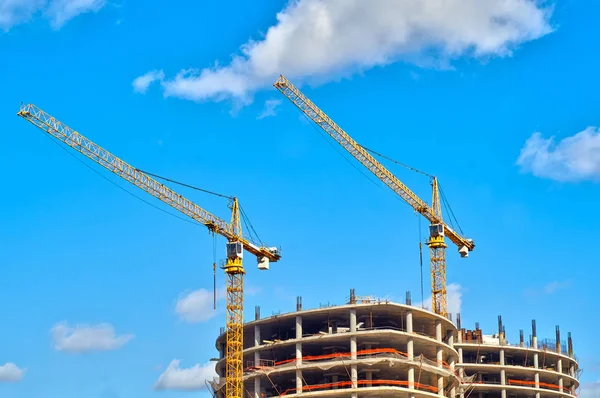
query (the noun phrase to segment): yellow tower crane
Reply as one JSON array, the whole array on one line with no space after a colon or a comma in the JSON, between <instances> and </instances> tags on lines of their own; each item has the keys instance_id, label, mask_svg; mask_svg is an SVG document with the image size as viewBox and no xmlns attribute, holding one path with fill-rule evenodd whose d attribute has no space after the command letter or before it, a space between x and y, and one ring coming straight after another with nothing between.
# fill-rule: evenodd
<instances>
[{"instance_id":1,"label":"yellow tower crane","mask_svg":"<svg viewBox=\"0 0 600 398\"><path fill-rule=\"evenodd\" d=\"M432 297L432 310L441 315L447 317L446 277L445 236L458 246L459 253L463 258L468 257L468 253L475 248L474 240L463 237L447 225L442 218L437 178L432 177L432 203L431 207L414 193L386 168L379 162L363 147L354 140L286 78L282 75L274 84L279 91L361 163L366 167L380 180L397 194L417 212L424 216L430 223L430 235L427 244L430 250L431 285Z\"/></svg>"},{"instance_id":2,"label":"yellow tower crane","mask_svg":"<svg viewBox=\"0 0 600 398\"><path fill-rule=\"evenodd\" d=\"M51 136L81 153L110 171L208 228L210 232L224 236L227 240L226 250L227 258L223 268L227 276L226 297L226 398L243 398L243 337L244 269L242 262L244 249L257 257L259 270L268 270L270 262L277 262L281 257L279 250L274 247L263 247L255 244L243 237L240 218L240 210L237 198L232 198L230 205L232 214L230 223L218 218L194 203L155 180L145 173L133 167L32 104L22 105L17 114Z\"/></svg>"}]
</instances>

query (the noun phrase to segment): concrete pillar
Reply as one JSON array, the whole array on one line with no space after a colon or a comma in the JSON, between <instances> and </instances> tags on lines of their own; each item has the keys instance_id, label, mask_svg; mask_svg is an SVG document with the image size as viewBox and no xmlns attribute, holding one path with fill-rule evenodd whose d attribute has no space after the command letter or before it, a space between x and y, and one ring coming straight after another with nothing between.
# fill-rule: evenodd
<instances>
[{"instance_id":1,"label":"concrete pillar","mask_svg":"<svg viewBox=\"0 0 600 398\"><path fill-rule=\"evenodd\" d=\"M437 363L438 367L443 367L443 351L441 343L442 343L442 325L441 320L436 320L435 326L436 334L436 339L438 343L437 346ZM440 375L437 376L438 391L438 395L444 396L444 377Z\"/></svg>"},{"instance_id":2,"label":"concrete pillar","mask_svg":"<svg viewBox=\"0 0 600 398\"><path fill-rule=\"evenodd\" d=\"M538 368L539 370L539 356L537 350L537 342L536 321L532 319L532 344L534 351L535 349L534 356L534 367L536 371L534 376L535 384L535 388L539 390L539 371L537 371ZM540 392L536 392L535 396L536 398L540 398Z\"/></svg>"},{"instance_id":3,"label":"concrete pillar","mask_svg":"<svg viewBox=\"0 0 600 398\"><path fill-rule=\"evenodd\" d=\"M409 335L407 345L407 354L410 361L414 360L414 341L412 336L413 330L413 315L411 310L408 310L406 318L406 328ZM415 374L415 366L411 364L408 373L408 377L409 389L414 390Z\"/></svg>"},{"instance_id":4,"label":"concrete pillar","mask_svg":"<svg viewBox=\"0 0 600 398\"><path fill-rule=\"evenodd\" d=\"M559 378L558 383L560 388L560 392L563 393L564 381L562 375L563 373L562 360L560 357L557 361L557 370L561 376Z\"/></svg>"},{"instance_id":5,"label":"concrete pillar","mask_svg":"<svg viewBox=\"0 0 600 398\"><path fill-rule=\"evenodd\" d=\"M463 362L463 350L462 348L458 348L458 360L461 365ZM458 370L458 374L461 380L462 381L464 377L464 369L462 365ZM465 398L464 391L461 387L460 392L460 398ZM459 341L461 338L461 334L459 330Z\"/></svg>"},{"instance_id":6,"label":"concrete pillar","mask_svg":"<svg viewBox=\"0 0 600 398\"><path fill-rule=\"evenodd\" d=\"M575 377L575 364L573 363L572 362L569 368L569 374L571 377Z\"/></svg>"},{"instance_id":7,"label":"concrete pillar","mask_svg":"<svg viewBox=\"0 0 600 398\"><path fill-rule=\"evenodd\" d=\"M436 339L438 342L442 342L442 324L440 319L436 320L435 325Z\"/></svg>"},{"instance_id":8,"label":"concrete pillar","mask_svg":"<svg viewBox=\"0 0 600 398\"><path fill-rule=\"evenodd\" d=\"M303 382L302 381L302 370L298 368L302 365L302 340L301 342L302 336L302 316L297 314L296 319L296 340L297 338L296 347L296 367L297 365L296 374L296 393L302 393Z\"/></svg>"},{"instance_id":9,"label":"concrete pillar","mask_svg":"<svg viewBox=\"0 0 600 398\"><path fill-rule=\"evenodd\" d=\"M357 388L357 382L358 378L357 371L357 366L354 362L357 358L357 344L356 335L353 335L350 340L351 355L351 359L353 362L351 365L351 380L353 388ZM356 309L352 309L350 312L350 332L352 333L356 332L356 324L357 326L356 317Z\"/></svg>"},{"instance_id":10,"label":"concrete pillar","mask_svg":"<svg viewBox=\"0 0 600 398\"><path fill-rule=\"evenodd\" d=\"M452 347L454 347L454 334L452 330L448 330L448 344ZM448 359L450 370L454 373L455 371L455 360L453 356L450 356ZM456 396L456 389L457 388L453 387L450 390L450 397L453 398Z\"/></svg>"},{"instance_id":11,"label":"concrete pillar","mask_svg":"<svg viewBox=\"0 0 600 398\"><path fill-rule=\"evenodd\" d=\"M254 398L260 398L261 386L261 381L260 377L254 377ZM255 324L254 331L254 346L257 347L261 345L261 341L260 326ZM260 351L256 350L254 353L255 366L258 366L260 363Z\"/></svg>"},{"instance_id":12,"label":"concrete pillar","mask_svg":"<svg viewBox=\"0 0 600 398\"><path fill-rule=\"evenodd\" d=\"M367 381L366 385L367 387L371 387L372 385L371 380L372 382L372 375L373 371L371 370L366 370L365 372L365 376Z\"/></svg>"},{"instance_id":13,"label":"concrete pillar","mask_svg":"<svg viewBox=\"0 0 600 398\"><path fill-rule=\"evenodd\" d=\"M338 386L335 385L336 382L337 384L338 380L339 382L338 375L333 375L332 378L332 383L334 383L334 384L332 387L332 389L338 389Z\"/></svg>"},{"instance_id":14,"label":"concrete pillar","mask_svg":"<svg viewBox=\"0 0 600 398\"><path fill-rule=\"evenodd\" d=\"M559 356L558 358L556 368L556 369L559 373L561 375L558 380L559 388L561 395L563 392L563 387L562 366L562 360ZM559 325L556 325L556 351L559 355L561 354L560 331Z\"/></svg>"},{"instance_id":15,"label":"concrete pillar","mask_svg":"<svg viewBox=\"0 0 600 398\"><path fill-rule=\"evenodd\" d=\"M504 349L499 350L500 358L500 365L502 366L501 371L501 385L506 385L506 375L504 367L505 365L505 353ZM501 389L501 396L502 398L506 398L507 394L506 388Z\"/></svg>"},{"instance_id":16,"label":"concrete pillar","mask_svg":"<svg viewBox=\"0 0 600 398\"><path fill-rule=\"evenodd\" d=\"M462 326L460 313L457 313L457 322L456 324L458 332L457 337L457 341L458 343L462 343ZM463 352L462 348L458 348L458 363L462 364L463 362ZM464 377L464 370L462 366L458 369L458 374L461 380L461 382ZM460 394L460 398L464 398L465 397L463 388L459 388Z\"/></svg>"},{"instance_id":17,"label":"concrete pillar","mask_svg":"<svg viewBox=\"0 0 600 398\"><path fill-rule=\"evenodd\" d=\"M436 320L436 339L438 343L437 346L437 361L438 367L443 367L443 352L442 345L439 343L442 343L442 325L440 320Z\"/></svg>"}]
</instances>

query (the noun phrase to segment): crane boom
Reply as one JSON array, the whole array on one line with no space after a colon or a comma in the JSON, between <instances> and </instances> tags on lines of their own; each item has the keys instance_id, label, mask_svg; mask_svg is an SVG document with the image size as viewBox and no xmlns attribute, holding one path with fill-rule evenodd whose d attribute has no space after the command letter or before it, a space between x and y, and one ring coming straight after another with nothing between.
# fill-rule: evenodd
<instances>
[{"instance_id":1,"label":"crane boom","mask_svg":"<svg viewBox=\"0 0 600 398\"><path fill-rule=\"evenodd\" d=\"M341 145L360 162L403 199L416 211L423 215L432 224L440 224L444 226L446 236L460 248L464 246L470 251L474 249L474 243L460 235L447 225L443 221L427 203L422 200L370 154L320 109L286 78L282 75L273 85L305 114Z\"/></svg>"},{"instance_id":2,"label":"crane boom","mask_svg":"<svg viewBox=\"0 0 600 398\"><path fill-rule=\"evenodd\" d=\"M234 229L236 223L230 224L212 214L186 198L180 195L141 171L135 168L45 112L33 104L28 104L22 106L17 114L42 130L81 153L112 172L198 222L205 225L208 229L225 237L230 241L239 241L247 251L259 257L265 257L275 263L281 256L266 248L260 247L241 236Z\"/></svg>"},{"instance_id":3,"label":"crane boom","mask_svg":"<svg viewBox=\"0 0 600 398\"><path fill-rule=\"evenodd\" d=\"M417 212L423 215L430 223L430 238L427 243L430 249L430 257L432 281L432 311L447 317L446 283L445 236L458 246L459 254L463 257L467 257L469 251L473 250L475 245L472 239L468 239L460 235L445 223L442 218L439 196L437 179L433 176L432 183L433 192L431 207L414 193L370 154L310 100L282 74L274 84L274 86L322 129L376 176L380 180L397 194Z\"/></svg>"},{"instance_id":4,"label":"crane boom","mask_svg":"<svg viewBox=\"0 0 600 398\"><path fill-rule=\"evenodd\" d=\"M244 249L257 257L258 269L268 269L269 262L277 262L281 257L277 248L258 246L242 236L238 198L233 198L231 206L232 214L230 224L219 218L155 180L148 175L125 162L32 104L22 105L17 115L119 176L191 218L204 225L211 231L227 238L227 261L223 268L227 276L226 312L226 353L225 398L243 398L243 328L244 278L245 271L242 262L242 253Z\"/></svg>"}]
</instances>

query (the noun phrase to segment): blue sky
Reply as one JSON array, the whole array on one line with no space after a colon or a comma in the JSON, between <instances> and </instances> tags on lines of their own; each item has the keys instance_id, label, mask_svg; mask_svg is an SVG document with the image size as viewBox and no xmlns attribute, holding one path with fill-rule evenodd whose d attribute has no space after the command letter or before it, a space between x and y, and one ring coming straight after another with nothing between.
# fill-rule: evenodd
<instances>
[{"instance_id":1,"label":"blue sky","mask_svg":"<svg viewBox=\"0 0 600 398\"><path fill-rule=\"evenodd\" d=\"M4 172L0 236L0 302L4 303L0 341L0 396L8 398L36 397L119 398L187 395L176 391L154 389L162 373L191 367L194 377L205 375L209 359L217 355L213 342L224 321L224 301L211 311L213 240L204 229L165 214L126 193L95 174L15 114L21 101L34 103L138 168L229 195L236 195L263 241L283 249L283 260L261 273L247 255L247 319L259 304L264 315L293 310L296 296L302 296L305 307L344 302L349 290L400 300L408 289L420 301L419 219L388 190L376 187L342 158L271 84L282 72L361 144L437 176L465 233L476 240L477 247L468 259L460 259L453 245L448 251L448 276L453 310L460 309L464 325L472 328L477 320L491 334L501 313L511 341L536 318L540 337L553 338L555 324L572 333L586 386L582 397L599 397L600 367L596 354L597 282L600 276L593 235L600 221L596 208L600 175L600 111L597 100L600 28L589 19L600 12L600 3L589 1L555 1L550 9L530 1L452 1L426 10L420 2L384 2L365 9L364 3L323 1L202 2L183 0L170 7L155 1L54 0L0 1L0 120L4 129L0 166ZM229 217L225 200L179 187L178 191L220 217ZM384 161L398 177L429 202L428 179ZM143 193L85 162L122 187L148 200ZM224 239L217 239L218 260L224 256ZM428 267L425 263L425 292L429 291Z\"/></svg>"}]
</instances>

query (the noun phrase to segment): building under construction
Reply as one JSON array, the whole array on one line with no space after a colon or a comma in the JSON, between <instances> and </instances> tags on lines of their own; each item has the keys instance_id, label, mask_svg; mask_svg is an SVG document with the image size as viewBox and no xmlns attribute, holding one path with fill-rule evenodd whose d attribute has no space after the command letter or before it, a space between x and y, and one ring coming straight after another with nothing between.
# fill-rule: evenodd
<instances>
[{"instance_id":1,"label":"building under construction","mask_svg":"<svg viewBox=\"0 0 600 398\"><path fill-rule=\"evenodd\" d=\"M575 396L578 385L578 365L573 353L570 335L567 346L561 344L558 328L556 340L537 340L534 322L531 336L526 343L522 337L518 344L509 344L505 337L504 329L499 318L499 331L492 335L484 335L477 325L474 331L460 328L460 315L456 315L456 322L425 309L412 306L409 293L405 304L355 296L352 290L347 304L303 310L300 297L295 312L275 315L261 319L258 307L254 320L244 325L244 396L250 398L287 396L336 397L431 397L440 396L465 398L474 394L473 398L546 397ZM224 397L226 335L223 329L215 344L221 355L215 366L219 377L211 383L216 397Z\"/></svg>"}]
</instances>

